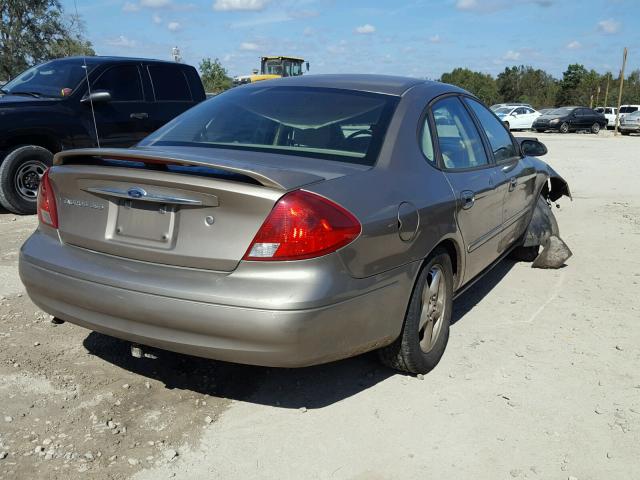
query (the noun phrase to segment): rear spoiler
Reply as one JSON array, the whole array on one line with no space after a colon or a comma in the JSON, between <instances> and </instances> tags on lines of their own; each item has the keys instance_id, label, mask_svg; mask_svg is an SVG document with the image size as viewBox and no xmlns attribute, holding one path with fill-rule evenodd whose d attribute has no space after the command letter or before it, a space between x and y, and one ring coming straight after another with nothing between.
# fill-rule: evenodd
<instances>
[{"instance_id":1,"label":"rear spoiler","mask_svg":"<svg viewBox=\"0 0 640 480\"><path fill-rule=\"evenodd\" d=\"M241 175L249 178L266 187L284 191L289 191L306 185L324 180L324 178L314 174L292 170L285 170L263 165L224 158L209 158L188 153L178 157L173 154L160 151L146 151L134 148L130 149L112 148L92 148L63 151L56 154L53 161L53 165L76 164L84 164L89 165L101 160L110 160L140 162L149 165L166 165L203 167Z\"/></svg>"}]
</instances>

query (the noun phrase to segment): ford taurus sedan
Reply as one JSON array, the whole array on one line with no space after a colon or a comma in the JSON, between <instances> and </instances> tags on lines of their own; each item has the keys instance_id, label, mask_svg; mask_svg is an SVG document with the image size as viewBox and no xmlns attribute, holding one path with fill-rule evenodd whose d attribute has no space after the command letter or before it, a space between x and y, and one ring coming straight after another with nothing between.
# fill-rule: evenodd
<instances>
[{"instance_id":1,"label":"ford taurus sedan","mask_svg":"<svg viewBox=\"0 0 640 480\"><path fill-rule=\"evenodd\" d=\"M545 147L534 139L516 141L497 117L475 97L451 85L406 78L362 75L323 75L291 78L238 87L193 108L130 149L92 149L60 152L42 180L38 201L39 227L20 250L20 274L30 296L43 310L63 320L136 343L220 360L261 365L295 367L323 363L378 349L385 364L409 372L427 372L439 362L448 341L453 299L508 253L532 261L558 229L548 203L570 193L567 185L553 169L533 156L546 153Z\"/></svg>"}]
</instances>

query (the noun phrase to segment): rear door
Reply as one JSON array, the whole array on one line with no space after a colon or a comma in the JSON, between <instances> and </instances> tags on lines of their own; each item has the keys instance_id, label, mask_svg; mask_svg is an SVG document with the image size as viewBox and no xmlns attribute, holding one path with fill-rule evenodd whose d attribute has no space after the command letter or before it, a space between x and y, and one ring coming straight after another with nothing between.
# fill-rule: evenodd
<instances>
[{"instance_id":1,"label":"rear door","mask_svg":"<svg viewBox=\"0 0 640 480\"><path fill-rule=\"evenodd\" d=\"M431 108L432 120L436 133L439 163L457 198L456 219L464 241L467 261L463 281L473 278L498 257L501 225L502 221L503 198L496 186L496 168L484 147L481 136L468 112L460 99L456 96L448 96L436 102Z\"/></svg>"},{"instance_id":2,"label":"rear door","mask_svg":"<svg viewBox=\"0 0 640 480\"><path fill-rule=\"evenodd\" d=\"M532 164L521 158L520 150L513 138L499 120L482 104L472 98L465 98L465 102L472 110L484 133L492 151L493 159L498 168L497 187L504 199L503 218L503 230L498 252L503 253L517 240L524 234L528 221L530 212L535 200L535 193L536 171Z\"/></svg>"},{"instance_id":3,"label":"rear door","mask_svg":"<svg viewBox=\"0 0 640 480\"><path fill-rule=\"evenodd\" d=\"M103 103L94 103L95 118L101 146L106 147L130 147L146 136L149 130L149 111L150 105L145 99L143 91L139 65L130 63L108 67L92 84L92 91L105 90L111 94L111 101ZM90 108L88 104L85 113L86 121L92 124L93 120Z\"/></svg>"},{"instance_id":4,"label":"rear door","mask_svg":"<svg viewBox=\"0 0 640 480\"><path fill-rule=\"evenodd\" d=\"M513 124L510 126L515 129L519 129L528 128L527 123L528 122L526 109L523 107L518 107L514 112L514 119Z\"/></svg>"},{"instance_id":5,"label":"rear door","mask_svg":"<svg viewBox=\"0 0 640 480\"><path fill-rule=\"evenodd\" d=\"M178 64L148 64L146 69L150 78L154 97L153 112L151 119L152 130L156 130L168 122L194 105L193 97L188 80L182 67Z\"/></svg>"}]
</instances>

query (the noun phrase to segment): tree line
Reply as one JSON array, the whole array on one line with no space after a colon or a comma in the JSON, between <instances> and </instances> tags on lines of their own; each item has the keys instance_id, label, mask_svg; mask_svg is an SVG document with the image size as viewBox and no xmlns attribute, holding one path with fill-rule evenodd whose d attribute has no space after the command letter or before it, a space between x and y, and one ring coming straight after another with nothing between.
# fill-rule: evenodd
<instances>
[{"instance_id":1,"label":"tree line","mask_svg":"<svg viewBox=\"0 0 640 480\"><path fill-rule=\"evenodd\" d=\"M591 106L613 106L617 104L620 81L619 76L609 72L601 74L592 69L588 71L582 64L570 64L561 79L557 79L543 70L524 65L507 67L497 77L465 68L457 68L441 76L440 81L458 86L472 93L489 105L497 103L514 102L530 103L534 108L555 107L572 105ZM626 76L623 85L622 104L640 104L640 68Z\"/></svg>"},{"instance_id":2,"label":"tree line","mask_svg":"<svg viewBox=\"0 0 640 480\"><path fill-rule=\"evenodd\" d=\"M619 76L609 72L602 74L578 64L570 64L560 80L541 69L523 65L507 67L497 77L465 68L457 68L441 76L440 81L456 85L471 92L488 104L507 102L518 102L529 103L536 108L570 105L599 106L607 103L609 107L617 102L619 87ZM31 66L55 58L76 55L96 55L91 43L86 39L84 24L79 16L64 11L59 0L0 0L0 79L9 80ZM204 58L199 65L200 73L207 92L216 93L230 88L232 83L227 71L218 59ZM622 99L622 103L640 103L640 68L625 77Z\"/></svg>"}]
</instances>

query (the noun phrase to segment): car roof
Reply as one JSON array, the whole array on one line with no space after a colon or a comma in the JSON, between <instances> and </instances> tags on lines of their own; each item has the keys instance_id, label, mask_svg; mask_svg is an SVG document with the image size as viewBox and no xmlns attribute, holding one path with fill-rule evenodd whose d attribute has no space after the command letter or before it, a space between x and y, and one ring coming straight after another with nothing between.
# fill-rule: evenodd
<instances>
[{"instance_id":1,"label":"car roof","mask_svg":"<svg viewBox=\"0 0 640 480\"><path fill-rule=\"evenodd\" d=\"M435 87L444 85L442 83L407 77L369 74L320 74L316 75L307 75L269 80L267 84L260 82L245 85L239 88L257 88L267 86L288 86L305 87L332 88L379 93L400 96L409 89L420 84L431 84ZM455 87L451 86L452 91L462 91Z\"/></svg>"},{"instance_id":2,"label":"car roof","mask_svg":"<svg viewBox=\"0 0 640 480\"><path fill-rule=\"evenodd\" d=\"M157 63L177 65L175 61L162 60L146 58L127 57L109 56L72 56L58 59L55 60L86 59L94 63L116 63L114 62L123 63L131 62L138 63L142 62L151 63ZM184 66L190 66L185 64L177 64Z\"/></svg>"}]
</instances>

